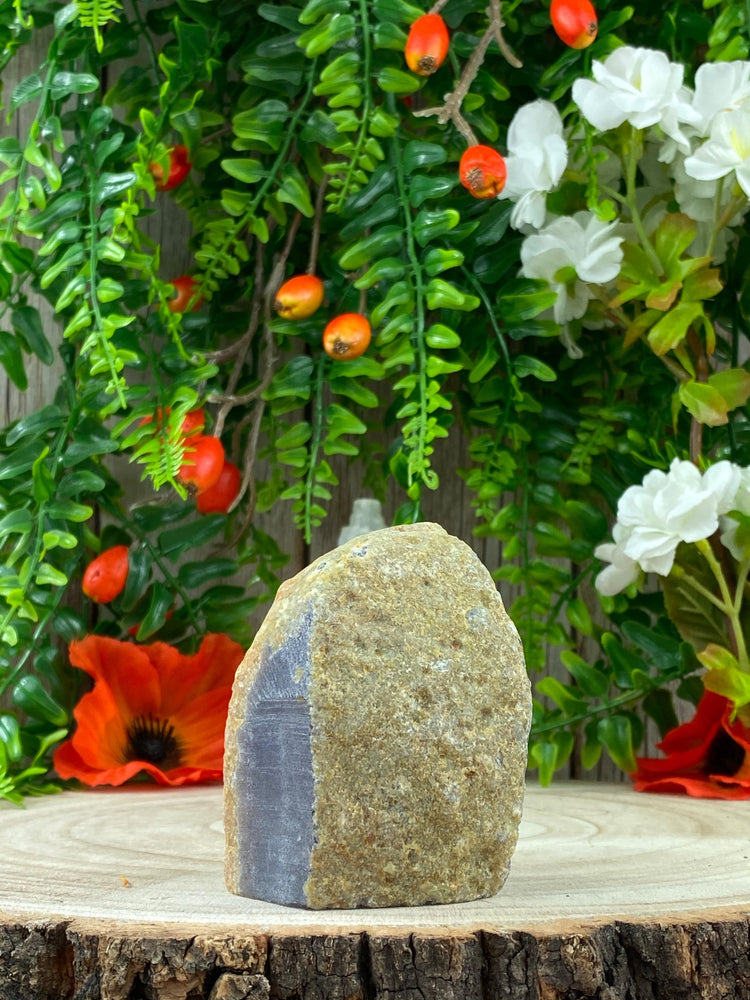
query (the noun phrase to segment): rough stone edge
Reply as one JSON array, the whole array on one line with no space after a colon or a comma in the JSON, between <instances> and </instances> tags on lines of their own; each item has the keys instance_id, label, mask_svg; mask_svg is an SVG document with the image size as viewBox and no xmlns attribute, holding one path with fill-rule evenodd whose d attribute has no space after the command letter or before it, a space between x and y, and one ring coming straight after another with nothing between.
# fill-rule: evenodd
<instances>
[{"instance_id":1,"label":"rough stone edge","mask_svg":"<svg viewBox=\"0 0 750 1000\"><path fill-rule=\"evenodd\" d=\"M281 930L266 934L243 929L200 928L188 935L184 925L171 932L163 926L121 926L79 921L0 922L0 1000L209 1000L221 976L252 978L248 999L269 996L275 1000L575 1000L750 1000L750 913L715 912L713 919L705 913L640 922L617 920L586 925L569 922L528 930L473 929L388 930Z\"/></svg>"}]
</instances>

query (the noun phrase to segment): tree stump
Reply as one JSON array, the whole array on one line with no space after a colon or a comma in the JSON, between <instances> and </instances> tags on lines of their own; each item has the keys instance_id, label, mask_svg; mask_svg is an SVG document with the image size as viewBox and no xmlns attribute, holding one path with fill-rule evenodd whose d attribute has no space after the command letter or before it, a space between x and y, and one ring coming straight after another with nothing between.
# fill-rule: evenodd
<instances>
[{"instance_id":1,"label":"tree stump","mask_svg":"<svg viewBox=\"0 0 750 1000\"><path fill-rule=\"evenodd\" d=\"M223 886L222 789L210 787L165 790L149 786L103 791L70 792L30 802L25 810L0 806L0 1000L376 1000L672 1000L750 998L750 802L728 802L636 794L628 786L570 782L547 789L528 788L520 838L507 883L498 896L469 903L428 907L311 912L233 896Z\"/></svg>"}]
</instances>

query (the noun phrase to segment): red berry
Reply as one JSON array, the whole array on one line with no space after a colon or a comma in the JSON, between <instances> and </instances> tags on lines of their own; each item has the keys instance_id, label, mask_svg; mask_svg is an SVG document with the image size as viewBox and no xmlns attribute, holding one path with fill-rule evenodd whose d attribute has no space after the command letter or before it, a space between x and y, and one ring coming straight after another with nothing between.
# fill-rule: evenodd
<instances>
[{"instance_id":1,"label":"red berry","mask_svg":"<svg viewBox=\"0 0 750 1000\"><path fill-rule=\"evenodd\" d=\"M443 62L449 50L449 33L443 18L437 14L425 14L417 19L411 26L405 47L405 58L410 70L422 76L427 76L435 72Z\"/></svg>"},{"instance_id":2,"label":"red berry","mask_svg":"<svg viewBox=\"0 0 750 1000\"><path fill-rule=\"evenodd\" d=\"M198 294L199 286L192 276L186 275L173 279L170 283L175 287L175 294L167 303L168 309L174 313L185 313L190 305L191 312L197 311L203 303L203 297ZM191 307L191 300L194 300Z\"/></svg>"},{"instance_id":3,"label":"red berry","mask_svg":"<svg viewBox=\"0 0 750 1000\"><path fill-rule=\"evenodd\" d=\"M186 437L199 432L202 432L205 426L205 415L202 408L198 408L188 412L183 419L180 429L181 434ZM150 423L154 420L152 415L148 415L139 421L139 426ZM158 408L156 412L156 417L161 427L162 425L162 409ZM166 411L167 418L172 409L168 407Z\"/></svg>"},{"instance_id":4,"label":"red berry","mask_svg":"<svg viewBox=\"0 0 750 1000\"><path fill-rule=\"evenodd\" d=\"M196 498L197 509L204 514L215 512L226 513L240 491L241 476L238 467L231 462L226 461L216 482L210 487L199 492Z\"/></svg>"},{"instance_id":5,"label":"red berry","mask_svg":"<svg viewBox=\"0 0 750 1000\"><path fill-rule=\"evenodd\" d=\"M189 157L189 151L185 146L177 144L171 149L169 155L169 166L166 180L161 164L154 162L150 163L148 168L154 178L156 189L161 192L173 189L181 184L185 179L190 171L192 164Z\"/></svg>"},{"instance_id":6,"label":"red berry","mask_svg":"<svg viewBox=\"0 0 750 1000\"><path fill-rule=\"evenodd\" d=\"M185 451L185 457L177 475L178 479L187 485L195 488L198 492L207 489L215 483L220 476L225 460L224 448L219 439L215 437L199 435L191 438Z\"/></svg>"},{"instance_id":7,"label":"red berry","mask_svg":"<svg viewBox=\"0 0 750 1000\"><path fill-rule=\"evenodd\" d=\"M598 27L597 15L594 8L589 0L552 0L550 11L552 25L559 38L568 46L575 49L583 49L592 43L596 38Z\"/></svg>"},{"instance_id":8,"label":"red berry","mask_svg":"<svg viewBox=\"0 0 750 1000\"><path fill-rule=\"evenodd\" d=\"M183 435L187 437L196 433L200 433L204 430L205 424L205 415L202 408L198 408L188 412L183 419L180 430Z\"/></svg>"},{"instance_id":9,"label":"red berry","mask_svg":"<svg viewBox=\"0 0 750 1000\"><path fill-rule=\"evenodd\" d=\"M362 355L369 345L371 337L371 325L365 317L357 313L346 313L338 316L331 320L326 327L323 334L323 348L328 355L337 360L350 360Z\"/></svg>"},{"instance_id":10,"label":"red berry","mask_svg":"<svg viewBox=\"0 0 750 1000\"><path fill-rule=\"evenodd\" d=\"M462 185L476 198L489 198L498 196L505 186L507 172L506 163L502 156L494 149L485 145L475 145L467 148L461 158L459 168L459 174Z\"/></svg>"},{"instance_id":11,"label":"red berry","mask_svg":"<svg viewBox=\"0 0 750 1000\"><path fill-rule=\"evenodd\" d=\"M98 603L107 603L111 601L121 593L125 586L129 569L129 548L124 545L118 545L104 551L88 564L84 573L82 587L84 594L91 599Z\"/></svg>"}]
</instances>

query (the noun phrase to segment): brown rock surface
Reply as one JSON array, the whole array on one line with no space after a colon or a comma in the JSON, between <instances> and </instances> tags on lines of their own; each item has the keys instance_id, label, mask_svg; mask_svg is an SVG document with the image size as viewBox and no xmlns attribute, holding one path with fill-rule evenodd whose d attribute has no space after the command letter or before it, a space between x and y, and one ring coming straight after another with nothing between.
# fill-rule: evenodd
<instances>
[{"instance_id":1,"label":"brown rock surface","mask_svg":"<svg viewBox=\"0 0 750 1000\"><path fill-rule=\"evenodd\" d=\"M358 538L323 556L284 585L238 671L228 720L225 766L226 879L232 893L315 908L409 905L457 902L495 894L505 881L520 822L531 701L520 641L489 574L470 548L435 524L390 527Z\"/></svg>"}]
</instances>

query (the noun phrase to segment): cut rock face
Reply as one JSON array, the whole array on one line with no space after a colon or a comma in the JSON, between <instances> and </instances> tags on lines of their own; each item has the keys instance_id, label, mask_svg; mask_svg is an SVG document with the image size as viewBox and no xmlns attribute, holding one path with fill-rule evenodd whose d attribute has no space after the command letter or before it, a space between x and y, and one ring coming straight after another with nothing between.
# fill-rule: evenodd
<instances>
[{"instance_id":1,"label":"cut rock face","mask_svg":"<svg viewBox=\"0 0 750 1000\"><path fill-rule=\"evenodd\" d=\"M320 558L284 584L236 675L227 726L225 761L226 882L231 892L278 903L323 909L461 902L497 893L507 876L521 815L532 697L520 641L487 570L468 546L433 523L391 527L355 538Z\"/></svg>"}]
</instances>

